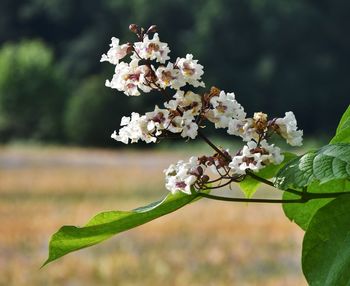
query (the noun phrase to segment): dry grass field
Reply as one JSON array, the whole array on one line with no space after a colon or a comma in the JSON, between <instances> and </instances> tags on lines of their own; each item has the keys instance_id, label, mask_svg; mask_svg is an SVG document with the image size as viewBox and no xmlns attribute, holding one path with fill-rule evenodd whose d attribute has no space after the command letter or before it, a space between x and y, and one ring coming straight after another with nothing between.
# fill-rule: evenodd
<instances>
[{"instance_id":1,"label":"dry grass field","mask_svg":"<svg viewBox=\"0 0 350 286\"><path fill-rule=\"evenodd\" d=\"M0 147L0 285L75 285L153 285L177 285L181 286L194 285L275 285L292 286L307 285L300 270L300 256L302 232L285 218L279 205L236 204L204 200L188 206L172 214L120 235L97 246L74 253L40 270L40 265L46 259L48 242L51 234L64 224L82 225L98 212L106 210L128 210L146 204L165 195L162 170L172 162L188 156L187 152L121 151L110 151L90 149L71 149L47 147Z\"/></svg>"}]
</instances>

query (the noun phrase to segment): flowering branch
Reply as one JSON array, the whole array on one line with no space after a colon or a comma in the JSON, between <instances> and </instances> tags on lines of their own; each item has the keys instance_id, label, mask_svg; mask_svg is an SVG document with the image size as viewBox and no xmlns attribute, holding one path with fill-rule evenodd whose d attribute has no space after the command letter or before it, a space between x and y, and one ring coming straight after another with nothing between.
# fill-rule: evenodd
<instances>
[{"instance_id":1,"label":"flowering branch","mask_svg":"<svg viewBox=\"0 0 350 286\"><path fill-rule=\"evenodd\" d=\"M112 38L110 49L101 59L115 65L115 72L111 80L106 80L106 86L119 90L129 96L139 96L142 92L147 93L154 91L160 92L167 101L163 102L164 108L156 106L154 110L143 115L133 112L130 117L123 117L121 121L122 128L112 134L112 138L125 144L137 142L141 140L147 143L157 143L160 139L178 137L189 139L201 138L216 152L211 156L191 157L188 162L180 161L164 171L166 179L166 188L172 193L181 192L192 194L193 190L197 192L209 189L216 189L229 185L233 182L240 182L248 175L269 185L273 185L270 181L260 178L256 178L254 173L271 164L279 165L285 159L279 148L267 142L273 134L277 134L286 140L291 146L301 146L303 131L297 129L296 119L292 112L287 112L284 118L274 118L269 121L266 113L256 112L252 118L248 117L242 106L237 101L234 93L227 93L213 86L208 92L197 92L195 88L206 87L201 77L204 73L203 68L194 58L192 54L188 54L183 58L177 58L174 63L170 61L170 50L167 43L161 42L155 25L145 29L132 23L129 28L137 36L137 41L120 45L118 38ZM241 137L245 144L241 149L233 153L218 147L208 139L203 130L205 122L213 123L217 129L225 128L228 134ZM130 55L130 62L121 61Z\"/></svg>"}]
</instances>

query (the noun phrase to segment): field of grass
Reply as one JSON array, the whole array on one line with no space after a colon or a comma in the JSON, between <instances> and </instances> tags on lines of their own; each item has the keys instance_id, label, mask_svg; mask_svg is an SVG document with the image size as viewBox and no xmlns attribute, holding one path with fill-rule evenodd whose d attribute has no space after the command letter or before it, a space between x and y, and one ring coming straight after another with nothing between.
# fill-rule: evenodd
<instances>
[{"instance_id":1,"label":"field of grass","mask_svg":"<svg viewBox=\"0 0 350 286\"><path fill-rule=\"evenodd\" d=\"M203 200L150 223L122 234L97 246L71 254L39 270L41 263L46 259L48 242L51 234L64 224L82 225L98 212L108 210L128 210L148 203L165 195L162 170L172 162L189 156L185 151L111 151L91 149L40 147L33 148L17 147L0 147L0 285L153 285L177 285L181 286L194 285L282 285L286 286L307 285L300 270L300 254L303 232L285 218L279 205L237 204Z\"/></svg>"}]
</instances>

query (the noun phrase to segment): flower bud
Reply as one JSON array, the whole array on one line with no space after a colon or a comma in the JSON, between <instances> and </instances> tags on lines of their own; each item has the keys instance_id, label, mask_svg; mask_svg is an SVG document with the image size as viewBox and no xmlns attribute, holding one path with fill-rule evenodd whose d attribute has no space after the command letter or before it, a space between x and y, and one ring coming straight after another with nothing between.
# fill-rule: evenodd
<instances>
[{"instance_id":1,"label":"flower bud","mask_svg":"<svg viewBox=\"0 0 350 286\"><path fill-rule=\"evenodd\" d=\"M138 31L138 27L139 29L138 25L134 24L130 24L129 26L129 30L134 33L137 33Z\"/></svg>"},{"instance_id":2,"label":"flower bud","mask_svg":"<svg viewBox=\"0 0 350 286\"><path fill-rule=\"evenodd\" d=\"M127 43L127 45L126 54L130 54L133 50L133 47L131 43Z\"/></svg>"},{"instance_id":3,"label":"flower bud","mask_svg":"<svg viewBox=\"0 0 350 286\"><path fill-rule=\"evenodd\" d=\"M205 183L209 181L209 176L207 175L203 175L201 178L202 182Z\"/></svg>"},{"instance_id":4,"label":"flower bud","mask_svg":"<svg viewBox=\"0 0 350 286\"><path fill-rule=\"evenodd\" d=\"M208 159L207 156L203 155L204 156L198 157L198 159L199 163L205 165Z\"/></svg>"},{"instance_id":5,"label":"flower bud","mask_svg":"<svg viewBox=\"0 0 350 286\"><path fill-rule=\"evenodd\" d=\"M211 86L210 93L210 97L217 96L219 96L220 92L220 89L216 88L218 87L213 86L212 88Z\"/></svg>"},{"instance_id":6,"label":"flower bud","mask_svg":"<svg viewBox=\"0 0 350 286\"><path fill-rule=\"evenodd\" d=\"M267 126L267 114L266 114L262 112L257 112L255 113L254 114L254 118L253 116L254 122L254 126L256 129L258 133L260 133L264 132L264 131Z\"/></svg>"},{"instance_id":7,"label":"flower bud","mask_svg":"<svg viewBox=\"0 0 350 286\"><path fill-rule=\"evenodd\" d=\"M150 26L146 33L153 33L157 32L157 26L155 25L151 25L153 26Z\"/></svg>"}]
</instances>

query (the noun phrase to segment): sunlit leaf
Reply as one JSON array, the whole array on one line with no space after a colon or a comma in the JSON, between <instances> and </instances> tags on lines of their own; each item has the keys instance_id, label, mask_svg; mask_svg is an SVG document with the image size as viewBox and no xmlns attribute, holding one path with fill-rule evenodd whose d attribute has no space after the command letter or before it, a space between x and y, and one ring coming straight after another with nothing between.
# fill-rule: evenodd
<instances>
[{"instance_id":1,"label":"sunlit leaf","mask_svg":"<svg viewBox=\"0 0 350 286\"><path fill-rule=\"evenodd\" d=\"M313 286L331 286L350 285L350 204L350 196L341 196L319 209L313 217L305 234L302 253L302 265L304 274L309 284Z\"/></svg>"},{"instance_id":2,"label":"sunlit leaf","mask_svg":"<svg viewBox=\"0 0 350 286\"><path fill-rule=\"evenodd\" d=\"M327 145L317 150L309 152L292 160L283 167L276 175L275 186L283 190L291 188L301 189L316 181L322 184L333 180L344 179L350 180L350 144L346 143L339 143L337 144Z\"/></svg>"},{"instance_id":3,"label":"sunlit leaf","mask_svg":"<svg viewBox=\"0 0 350 286\"><path fill-rule=\"evenodd\" d=\"M196 194L190 195L182 193L175 194L169 194L165 199L140 208L135 209L131 211L112 211L100 213L90 220L84 227L68 226L61 227L52 237L49 246L49 256L44 265L53 261L71 252L97 244L119 233L133 228L172 212L192 202L194 199L199 198Z\"/></svg>"},{"instance_id":4,"label":"sunlit leaf","mask_svg":"<svg viewBox=\"0 0 350 286\"><path fill-rule=\"evenodd\" d=\"M347 109L344 113L338 125L335 136L334 136L330 142L330 144L341 143L350 143L350 104Z\"/></svg>"},{"instance_id":5,"label":"sunlit leaf","mask_svg":"<svg viewBox=\"0 0 350 286\"><path fill-rule=\"evenodd\" d=\"M322 207L334 199L332 198L328 199L317 199L311 200L305 203L292 203L294 204L287 203L283 204L283 208L284 212L289 219L299 225L302 229L306 230L312 218L317 211ZM349 191L350 193L350 182L345 180L335 180L321 185L317 182L314 182L308 186L307 191L309 193L331 193ZM300 196L286 192L284 192L283 199L289 200L294 199L299 199Z\"/></svg>"},{"instance_id":6,"label":"sunlit leaf","mask_svg":"<svg viewBox=\"0 0 350 286\"><path fill-rule=\"evenodd\" d=\"M349 105L346 110L342 116L342 117L339 123L337 128L336 133L340 132L343 128L344 129L346 122L347 121L350 119L350 105Z\"/></svg>"}]
</instances>

